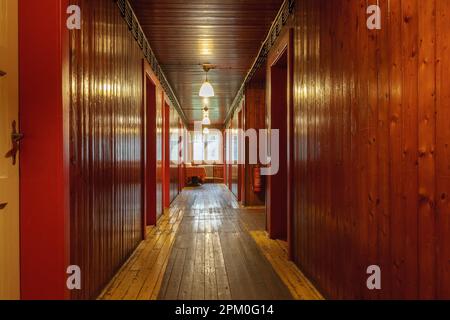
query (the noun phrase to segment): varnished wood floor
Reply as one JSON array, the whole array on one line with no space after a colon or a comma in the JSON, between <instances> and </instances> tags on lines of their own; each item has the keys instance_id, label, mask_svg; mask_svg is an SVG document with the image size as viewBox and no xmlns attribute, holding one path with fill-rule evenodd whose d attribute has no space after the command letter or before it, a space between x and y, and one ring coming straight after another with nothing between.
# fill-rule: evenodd
<instances>
[{"instance_id":1,"label":"varnished wood floor","mask_svg":"<svg viewBox=\"0 0 450 320\"><path fill-rule=\"evenodd\" d=\"M170 209L160 218L156 227L149 227L147 230L147 239L140 244L136 250L108 285L98 299L105 300L156 300L158 296L164 274L175 238L178 229L182 219L184 211L191 205L193 199L191 198L189 193L184 193L175 200Z\"/></svg>"},{"instance_id":2,"label":"varnished wood floor","mask_svg":"<svg viewBox=\"0 0 450 320\"><path fill-rule=\"evenodd\" d=\"M191 193L195 199L192 208L185 211L172 251L159 295L159 299L189 299L202 300L231 299L235 300L250 299L293 299L289 291L260 251L246 229L240 217L241 211L232 195L224 186L216 185L205 185Z\"/></svg>"},{"instance_id":3,"label":"varnished wood floor","mask_svg":"<svg viewBox=\"0 0 450 320\"><path fill-rule=\"evenodd\" d=\"M148 239L142 243L101 295L99 299L148 299L225 300L229 299L244 300L257 300L320 299L321 296L295 266L287 260L282 244L268 239L265 233L265 217L263 209L242 209L224 185L208 185L193 189L185 189L160 221L157 226L148 230Z\"/></svg>"}]
</instances>

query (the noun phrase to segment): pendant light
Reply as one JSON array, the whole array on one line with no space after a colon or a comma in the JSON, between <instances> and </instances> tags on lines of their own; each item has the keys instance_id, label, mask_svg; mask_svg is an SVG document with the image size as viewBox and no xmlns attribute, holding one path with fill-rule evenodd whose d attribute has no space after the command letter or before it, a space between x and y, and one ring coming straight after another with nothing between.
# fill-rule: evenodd
<instances>
[{"instance_id":1,"label":"pendant light","mask_svg":"<svg viewBox=\"0 0 450 320\"><path fill-rule=\"evenodd\" d=\"M206 79L204 83L202 85L199 94L200 97L207 98L214 97L215 95L214 90L211 84L208 80L208 73L211 69L215 68L213 66L208 64L205 64L204 63L203 68L206 74Z\"/></svg>"},{"instance_id":2,"label":"pendant light","mask_svg":"<svg viewBox=\"0 0 450 320\"><path fill-rule=\"evenodd\" d=\"M210 118L209 120L209 115L207 114L205 114L202 122L203 125L210 125L211 123Z\"/></svg>"}]
</instances>

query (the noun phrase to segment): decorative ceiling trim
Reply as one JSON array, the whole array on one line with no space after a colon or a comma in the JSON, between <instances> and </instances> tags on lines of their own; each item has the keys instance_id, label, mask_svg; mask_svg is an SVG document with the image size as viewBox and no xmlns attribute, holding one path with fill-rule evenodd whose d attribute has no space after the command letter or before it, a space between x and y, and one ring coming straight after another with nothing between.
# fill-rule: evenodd
<instances>
[{"instance_id":1,"label":"decorative ceiling trim","mask_svg":"<svg viewBox=\"0 0 450 320\"><path fill-rule=\"evenodd\" d=\"M294 12L295 4L295 0L285 0L280 9L272 25L269 30L268 34L259 51L258 55L249 71L244 80L228 112L224 123L224 127L226 127L233 116L236 110L240 105L241 102L244 97L245 89L247 85L251 80L256 72L265 62L267 58L269 52L275 43L283 28L286 24L290 16Z\"/></svg>"},{"instance_id":2,"label":"decorative ceiling trim","mask_svg":"<svg viewBox=\"0 0 450 320\"><path fill-rule=\"evenodd\" d=\"M150 45L136 16L128 0L112 0L116 2L121 13L130 30L155 74L173 106L177 111L186 126L190 125L183 110L177 98L153 52Z\"/></svg>"}]
</instances>

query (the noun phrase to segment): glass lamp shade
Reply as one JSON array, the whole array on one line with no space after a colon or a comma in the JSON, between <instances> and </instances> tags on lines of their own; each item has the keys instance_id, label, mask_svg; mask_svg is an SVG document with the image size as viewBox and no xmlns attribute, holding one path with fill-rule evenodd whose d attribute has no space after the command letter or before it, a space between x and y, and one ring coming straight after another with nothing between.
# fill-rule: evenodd
<instances>
[{"instance_id":1,"label":"glass lamp shade","mask_svg":"<svg viewBox=\"0 0 450 320\"><path fill-rule=\"evenodd\" d=\"M211 123L209 117L205 115L205 116L202 122L203 125L210 125Z\"/></svg>"},{"instance_id":2,"label":"glass lamp shade","mask_svg":"<svg viewBox=\"0 0 450 320\"><path fill-rule=\"evenodd\" d=\"M205 98L214 97L215 93L214 94L214 90L211 84L207 81L205 81L201 87L199 94L199 96Z\"/></svg>"}]
</instances>

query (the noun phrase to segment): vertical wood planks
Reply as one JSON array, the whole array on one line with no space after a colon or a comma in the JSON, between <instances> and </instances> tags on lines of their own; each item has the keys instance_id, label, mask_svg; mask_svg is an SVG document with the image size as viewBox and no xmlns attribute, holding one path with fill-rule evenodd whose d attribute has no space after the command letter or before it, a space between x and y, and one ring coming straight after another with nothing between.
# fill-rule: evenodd
<instances>
[{"instance_id":1,"label":"vertical wood planks","mask_svg":"<svg viewBox=\"0 0 450 320\"><path fill-rule=\"evenodd\" d=\"M450 31L445 21L449 19L450 8L445 0L423 1L414 0L382 1L351 0L335 2L303 0L296 2L295 31L294 113L295 165L295 261L329 298L450 298L449 240L450 188L449 151L450 137L448 105L450 98L445 84L450 72L449 48L450 44ZM366 286L366 268L371 265L380 265L382 273L382 291L369 291ZM367 30L367 5L378 3L381 9L382 30Z\"/></svg>"}]
</instances>

